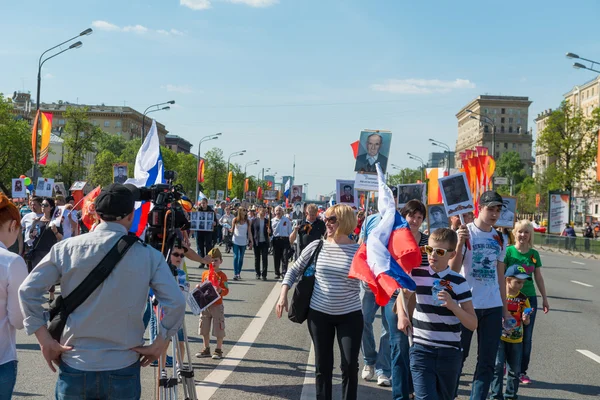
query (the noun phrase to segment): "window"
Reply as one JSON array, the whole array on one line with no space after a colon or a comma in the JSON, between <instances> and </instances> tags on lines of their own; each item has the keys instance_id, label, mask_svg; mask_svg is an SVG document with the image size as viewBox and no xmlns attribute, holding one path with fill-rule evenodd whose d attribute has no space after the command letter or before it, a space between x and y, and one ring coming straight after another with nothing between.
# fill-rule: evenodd
<instances>
[{"instance_id":1,"label":"window","mask_svg":"<svg viewBox=\"0 0 600 400\"><path fill-rule=\"evenodd\" d=\"M504 148L507 149L508 149L508 143L504 143Z\"/></svg>"},{"instance_id":2,"label":"window","mask_svg":"<svg viewBox=\"0 0 600 400\"><path fill-rule=\"evenodd\" d=\"M510 109L508 109L508 114L511 115L513 114L513 109L508 108Z\"/></svg>"},{"instance_id":3,"label":"window","mask_svg":"<svg viewBox=\"0 0 600 400\"><path fill-rule=\"evenodd\" d=\"M63 119L59 119L59 125L65 125L65 120Z\"/></svg>"},{"instance_id":4,"label":"window","mask_svg":"<svg viewBox=\"0 0 600 400\"><path fill-rule=\"evenodd\" d=\"M595 212L593 213L598 214L598 206L599 208L598 204L595 204Z\"/></svg>"},{"instance_id":5,"label":"window","mask_svg":"<svg viewBox=\"0 0 600 400\"><path fill-rule=\"evenodd\" d=\"M117 132L116 135L118 136L122 136L122 132Z\"/></svg>"},{"instance_id":6,"label":"window","mask_svg":"<svg viewBox=\"0 0 600 400\"><path fill-rule=\"evenodd\" d=\"M505 114L506 113L506 109L504 108L501 109L501 114Z\"/></svg>"},{"instance_id":7,"label":"window","mask_svg":"<svg viewBox=\"0 0 600 400\"><path fill-rule=\"evenodd\" d=\"M123 125L122 124L121 120L117 120L115 123L115 127L119 128Z\"/></svg>"},{"instance_id":8,"label":"window","mask_svg":"<svg viewBox=\"0 0 600 400\"><path fill-rule=\"evenodd\" d=\"M98 121L96 120L92 120L92 125L94 126L98 126Z\"/></svg>"},{"instance_id":9,"label":"window","mask_svg":"<svg viewBox=\"0 0 600 400\"><path fill-rule=\"evenodd\" d=\"M497 109L493 109L493 114L497 114Z\"/></svg>"},{"instance_id":10,"label":"window","mask_svg":"<svg viewBox=\"0 0 600 400\"><path fill-rule=\"evenodd\" d=\"M505 133L505 127L503 126L501 126L501 133Z\"/></svg>"},{"instance_id":11,"label":"window","mask_svg":"<svg viewBox=\"0 0 600 400\"><path fill-rule=\"evenodd\" d=\"M513 133L513 127L511 126L509 126L509 130L508 131L509 133Z\"/></svg>"},{"instance_id":12,"label":"window","mask_svg":"<svg viewBox=\"0 0 600 400\"><path fill-rule=\"evenodd\" d=\"M110 121L104 121L104 127L110 127Z\"/></svg>"},{"instance_id":13,"label":"window","mask_svg":"<svg viewBox=\"0 0 600 400\"><path fill-rule=\"evenodd\" d=\"M503 116L501 119L501 123L505 123L505 119Z\"/></svg>"},{"instance_id":14,"label":"window","mask_svg":"<svg viewBox=\"0 0 600 400\"><path fill-rule=\"evenodd\" d=\"M517 124L521 124L521 118L517 118Z\"/></svg>"},{"instance_id":15,"label":"window","mask_svg":"<svg viewBox=\"0 0 600 400\"><path fill-rule=\"evenodd\" d=\"M488 125L484 125L484 133L489 133L489 129Z\"/></svg>"},{"instance_id":16,"label":"window","mask_svg":"<svg viewBox=\"0 0 600 400\"><path fill-rule=\"evenodd\" d=\"M513 117L509 118L509 123L511 123L512 124L514 119L512 118Z\"/></svg>"},{"instance_id":17,"label":"window","mask_svg":"<svg viewBox=\"0 0 600 400\"><path fill-rule=\"evenodd\" d=\"M513 149L516 149L516 143L513 143L512 146Z\"/></svg>"},{"instance_id":18,"label":"window","mask_svg":"<svg viewBox=\"0 0 600 400\"><path fill-rule=\"evenodd\" d=\"M488 109L486 109L488 108L484 109L484 113L487 114L488 114Z\"/></svg>"}]
</instances>

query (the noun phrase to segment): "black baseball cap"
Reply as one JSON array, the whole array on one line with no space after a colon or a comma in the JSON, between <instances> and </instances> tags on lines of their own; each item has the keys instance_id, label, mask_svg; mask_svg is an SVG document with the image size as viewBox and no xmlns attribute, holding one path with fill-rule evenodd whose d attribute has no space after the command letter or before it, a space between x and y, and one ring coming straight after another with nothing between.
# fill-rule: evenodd
<instances>
[{"instance_id":1,"label":"black baseball cap","mask_svg":"<svg viewBox=\"0 0 600 400\"><path fill-rule=\"evenodd\" d=\"M503 206L503 200L501 196L497 192L493 191L486 191L481 195L479 203L482 206L499 206L497 205Z\"/></svg>"},{"instance_id":2,"label":"black baseball cap","mask_svg":"<svg viewBox=\"0 0 600 400\"><path fill-rule=\"evenodd\" d=\"M118 221L133 212L135 203L135 198L134 194L127 186L117 183L113 183L103 189L96 199L95 204L96 213L105 221Z\"/></svg>"}]
</instances>

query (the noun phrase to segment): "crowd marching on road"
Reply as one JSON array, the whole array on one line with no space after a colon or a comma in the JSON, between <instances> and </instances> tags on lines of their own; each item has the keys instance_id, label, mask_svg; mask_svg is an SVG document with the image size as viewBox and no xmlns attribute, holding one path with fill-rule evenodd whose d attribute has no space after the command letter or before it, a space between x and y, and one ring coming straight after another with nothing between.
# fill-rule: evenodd
<instances>
[{"instance_id":1,"label":"crowd marching on road","mask_svg":"<svg viewBox=\"0 0 600 400\"><path fill-rule=\"evenodd\" d=\"M100 221L90 233L80 234L78 220L73 204L55 214L55 203L65 206L65 198L31 198L23 215L7 197L0 193L0 328L3 338L0 355L0 399L9 399L17 378L16 329L37 337L43 357L52 371L59 370L55 391L57 398L110 398L115 391L123 394L122 398L141 398L140 369L155 363L175 334L184 354L182 325L186 304L182 290L189 291L188 272L183 261L186 257L199 263L204 270L201 281L212 281L220 299L201 313L198 330L205 346L195 357L227 358L223 345L226 318L222 299L229 293L228 276L219 268L223 260L219 247L231 233L235 281L245 280L243 260L246 248L254 250L256 280L269 279L268 251L272 244L274 258L273 277L281 282L281 292L276 307L277 318L305 302L305 319L315 352L316 398L331 399L336 336L341 360L343 399L357 399L359 376L364 380L376 379L377 385L391 388L392 399L456 399L462 367L468 357L473 333L477 332L477 361L471 387L471 399L517 399L519 386L533 384L529 376L533 333L537 312L549 313L549 303L541 268L541 256L533 247L533 225L527 219L518 222L511 234L515 244L509 245L502 233L494 228L502 208L502 198L497 192L487 191L480 197L477 217L466 225L452 221L451 228L423 229L427 208L418 200L411 200L398 212L420 252L420 263L409 273L417 289L398 289L386 304L379 304L372 285L349 276L360 247L378 239L388 211L373 213L341 204L326 208L307 203L302 220L290 220L292 208L260 206L249 210L239 204L219 204L218 214L203 199L198 210L214 213L214 231L180 234L167 263L160 252L128 234L134 220L135 191L119 183L104 188L95 200L95 212ZM77 303L72 296L107 258L115 263L99 286ZM61 308L63 327L47 325L44 304L54 297L54 285L60 285L60 299L72 308ZM297 281L313 279L309 294L296 290L291 305L287 295ZM373 327L378 311L381 315L381 333L377 347ZM189 247L188 235L195 234L198 253ZM210 334L218 340L214 353L210 349ZM149 323L151 343L145 343L143 338ZM538 310L537 289L543 302ZM363 370L358 371L362 352ZM391 188L390 195L397 196L396 188ZM175 281L172 270L180 277Z\"/></svg>"}]
</instances>

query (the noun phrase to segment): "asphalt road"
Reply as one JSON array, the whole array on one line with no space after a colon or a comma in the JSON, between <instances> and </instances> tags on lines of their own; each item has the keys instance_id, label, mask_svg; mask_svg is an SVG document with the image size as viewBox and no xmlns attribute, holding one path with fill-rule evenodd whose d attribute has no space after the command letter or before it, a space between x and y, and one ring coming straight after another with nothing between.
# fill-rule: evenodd
<instances>
[{"instance_id":1,"label":"asphalt road","mask_svg":"<svg viewBox=\"0 0 600 400\"><path fill-rule=\"evenodd\" d=\"M226 334L223 360L201 359L193 358L198 399L314 399L314 355L311 351L311 342L306 326L292 323L285 318L277 320L274 309L281 283L275 281L271 272L267 282L255 280L251 251L246 258L241 282L230 281L230 295L225 298ZM533 383L520 389L520 399L598 399L600 395L600 295L600 261L591 260L543 252L542 259L544 266L543 273L548 290L551 310L547 315L538 315L534 336L534 347L530 372ZM18 378L14 399L52 399L56 377L45 364L34 336L28 337L21 330L17 335L19 366ZM391 399L391 390L360 380L359 399ZM201 351L202 344L197 332L198 318L188 312L186 318L187 331L192 354ZM476 348L466 364L459 391L460 399L468 399L470 382L474 369ZM155 376L156 368L148 367L142 371L143 399L154 399ZM341 378L339 366L339 352L336 351L336 367L334 371L334 398L341 398ZM188 262L188 271L192 282L199 280L202 272L194 262ZM225 254L223 270L232 278L233 272L231 255ZM376 319L375 326L377 337L381 323ZM183 398L180 385L179 398ZM272 256L269 261L272 272Z\"/></svg>"}]
</instances>

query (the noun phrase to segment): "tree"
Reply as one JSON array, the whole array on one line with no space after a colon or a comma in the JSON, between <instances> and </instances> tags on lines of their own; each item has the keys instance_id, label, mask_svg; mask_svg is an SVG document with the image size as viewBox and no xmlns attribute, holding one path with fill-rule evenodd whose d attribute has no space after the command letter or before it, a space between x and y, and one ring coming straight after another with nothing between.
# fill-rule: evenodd
<instances>
[{"instance_id":1,"label":"tree","mask_svg":"<svg viewBox=\"0 0 600 400\"><path fill-rule=\"evenodd\" d=\"M194 155L190 154L182 153L177 153L177 166L176 170L178 174L178 178L176 183L183 185L185 193L190 199L194 199L195 195L196 180L197 174L197 159Z\"/></svg>"},{"instance_id":2,"label":"tree","mask_svg":"<svg viewBox=\"0 0 600 400\"><path fill-rule=\"evenodd\" d=\"M0 92L0 187L5 193L10 194L10 190L12 183L12 178L17 178L21 175L26 173L32 167L31 136L31 130L26 121L22 120L17 120L11 111L14 106L3 98L3 96Z\"/></svg>"},{"instance_id":3,"label":"tree","mask_svg":"<svg viewBox=\"0 0 600 400\"><path fill-rule=\"evenodd\" d=\"M580 107L575 107L568 102L564 101L557 110L553 111L548 117L545 129L539 133L537 143L542 152L557 161L550 172L553 181L559 185L561 189L572 191L575 187L588 184L592 179L589 172L595 160L598 144L597 137L598 125L600 125L600 108L596 108L587 119L584 115Z\"/></svg>"},{"instance_id":4,"label":"tree","mask_svg":"<svg viewBox=\"0 0 600 400\"><path fill-rule=\"evenodd\" d=\"M518 153L510 150L509 152L503 153L496 163L496 176L504 177L508 178L509 184L498 187L498 192L505 194L510 194L510 189L511 181L514 189L513 193L519 193L521 184L527 176L526 172L525 172L523 163Z\"/></svg>"},{"instance_id":5,"label":"tree","mask_svg":"<svg viewBox=\"0 0 600 400\"><path fill-rule=\"evenodd\" d=\"M388 180L388 184L394 186L400 184L405 184L416 183L417 181L422 179L422 172L420 168L418 169L404 168L394 175L389 175Z\"/></svg>"},{"instance_id":6,"label":"tree","mask_svg":"<svg viewBox=\"0 0 600 400\"><path fill-rule=\"evenodd\" d=\"M205 166L205 181L202 185L204 189L205 194L209 194L211 189L215 191L219 190L224 190L226 185L227 164L223 157L223 153L221 149L217 148L213 148L204 154Z\"/></svg>"},{"instance_id":7,"label":"tree","mask_svg":"<svg viewBox=\"0 0 600 400\"><path fill-rule=\"evenodd\" d=\"M100 129L89 122L87 113L89 108L79 108L67 107L65 115L66 125L62 137L63 141L63 163L61 166L61 173L66 187L70 187L74 182L83 179L86 174L85 159L96 152L96 145L104 133Z\"/></svg>"},{"instance_id":8,"label":"tree","mask_svg":"<svg viewBox=\"0 0 600 400\"><path fill-rule=\"evenodd\" d=\"M99 185L102 186L107 186L113 182L113 164L118 163L118 156L108 150L104 150L96 156L95 162L91 169L89 177L90 184L95 187Z\"/></svg>"}]
</instances>

